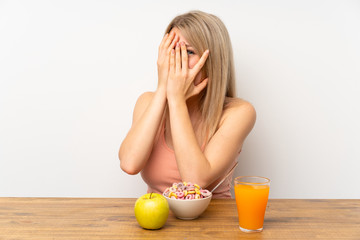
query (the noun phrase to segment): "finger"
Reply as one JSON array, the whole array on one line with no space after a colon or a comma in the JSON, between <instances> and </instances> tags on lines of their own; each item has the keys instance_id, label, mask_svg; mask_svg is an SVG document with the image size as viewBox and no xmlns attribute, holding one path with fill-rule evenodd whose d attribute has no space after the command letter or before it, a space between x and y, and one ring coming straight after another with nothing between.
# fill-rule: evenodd
<instances>
[{"instance_id":1,"label":"finger","mask_svg":"<svg viewBox=\"0 0 360 240\"><path fill-rule=\"evenodd\" d=\"M207 85L208 81L208 78L205 78L205 79L198 84L199 85L194 86L194 91L195 95L199 94Z\"/></svg>"},{"instance_id":2,"label":"finger","mask_svg":"<svg viewBox=\"0 0 360 240\"><path fill-rule=\"evenodd\" d=\"M170 55L166 55L165 57L165 61L163 62L165 62L165 66L166 66L169 73L170 65Z\"/></svg>"},{"instance_id":3,"label":"finger","mask_svg":"<svg viewBox=\"0 0 360 240\"><path fill-rule=\"evenodd\" d=\"M183 72L187 72L188 68L188 57L187 50L186 46L184 42L181 42L181 50L182 66L182 70Z\"/></svg>"},{"instance_id":4,"label":"finger","mask_svg":"<svg viewBox=\"0 0 360 240\"><path fill-rule=\"evenodd\" d=\"M160 47L162 47L166 41L168 37L168 35L170 34L166 33L163 38L160 44Z\"/></svg>"},{"instance_id":5,"label":"finger","mask_svg":"<svg viewBox=\"0 0 360 240\"><path fill-rule=\"evenodd\" d=\"M169 71L172 72L174 71L175 65L174 67L175 63L175 59L174 61L175 55L175 50L173 49L172 48L170 58L170 62Z\"/></svg>"},{"instance_id":6,"label":"finger","mask_svg":"<svg viewBox=\"0 0 360 240\"><path fill-rule=\"evenodd\" d=\"M168 51L171 51L172 48L173 50L175 46L179 39L179 36L178 35L174 35L176 36L174 37L172 42L171 43L168 47Z\"/></svg>"},{"instance_id":7,"label":"finger","mask_svg":"<svg viewBox=\"0 0 360 240\"><path fill-rule=\"evenodd\" d=\"M168 47L172 42L175 36L175 31L172 30L168 35L166 40L164 44L164 48L168 48Z\"/></svg>"},{"instance_id":8,"label":"finger","mask_svg":"<svg viewBox=\"0 0 360 240\"><path fill-rule=\"evenodd\" d=\"M178 42L176 45L175 52L176 50L176 72L180 72L181 70L181 60L180 47Z\"/></svg>"},{"instance_id":9,"label":"finger","mask_svg":"<svg viewBox=\"0 0 360 240\"><path fill-rule=\"evenodd\" d=\"M192 71L193 69L193 74L195 74L196 75L201 69L205 63L205 62L209 55L209 50L206 50L203 54L199 60L193 68Z\"/></svg>"}]
</instances>

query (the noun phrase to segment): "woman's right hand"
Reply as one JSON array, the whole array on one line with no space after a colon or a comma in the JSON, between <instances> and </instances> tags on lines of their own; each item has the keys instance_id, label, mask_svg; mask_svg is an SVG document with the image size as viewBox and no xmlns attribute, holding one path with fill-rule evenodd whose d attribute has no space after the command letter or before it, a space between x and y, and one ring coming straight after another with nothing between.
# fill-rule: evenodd
<instances>
[{"instance_id":1,"label":"woman's right hand","mask_svg":"<svg viewBox=\"0 0 360 240\"><path fill-rule=\"evenodd\" d=\"M119 153L120 165L123 170L129 174L137 174L145 167L153 148L163 116L166 105L166 93L168 77L171 51L179 40L179 36L176 36L174 31L169 32L171 33L165 35L159 47L159 54L157 63L158 69L158 90L154 93L145 93L140 96L135 106L132 125L128 133L120 146Z\"/></svg>"},{"instance_id":2,"label":"woman's right hand","mask_svg":"<svg viewBox=\"0 0 360 240\"><path fill-rule=\"evenodd\" d=\"M159 47L158 54L157 66L158 70L158 88L162 88L166 89L167 85L167 81L169 73L170 58L171 52L171 51L179 40L179 36L177 36L173 30L171 32L166 34L162 40Z\"/></svg>"}]
</instances>

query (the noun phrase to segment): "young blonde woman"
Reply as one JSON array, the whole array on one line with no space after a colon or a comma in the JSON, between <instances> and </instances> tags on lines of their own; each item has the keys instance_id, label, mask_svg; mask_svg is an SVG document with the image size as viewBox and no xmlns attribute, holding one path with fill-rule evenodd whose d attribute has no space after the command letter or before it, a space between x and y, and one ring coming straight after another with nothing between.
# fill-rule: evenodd
<instances>
[{"instance_id":1,"label":"young blonde woman","mask_svg":"<svg viewBox=\"0 0 360 240\"><path fill-rule=\"evenodd\" d=\"M244 141L254 126L256 115L254 108L250 103L235 97L235 80L231 42L226 28L221 20L214 15L198 11L193 11L176 17L169 25L159 47L158 64L158 84L155 92L146 92L139 97L134 109L132 126L122 143L119 152L120 166L127 174L136 174L141 172L142 177L148 186L148 192L156 192L161 193L173 183L183 181L195 183L202 187L210 190L219 183L236 162ZM231 174L213 193L213 198L231 198L230 189Z\"/></svg>"}]
</instances>

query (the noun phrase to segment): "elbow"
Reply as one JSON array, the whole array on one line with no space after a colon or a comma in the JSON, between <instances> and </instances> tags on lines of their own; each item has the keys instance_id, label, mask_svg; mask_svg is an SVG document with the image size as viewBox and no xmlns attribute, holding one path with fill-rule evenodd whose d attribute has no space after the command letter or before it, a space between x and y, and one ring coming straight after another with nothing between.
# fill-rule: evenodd
<instances>
[{"instance_id":1,"label":"elbow","mask_svg":"<svg viewBox=\"0 0 360 240\"><path fill-rule=\"evenodd\" d=\"M120 164L121 171L122 170L128 174L131 175L135 175L139 173L141 171L134 168L128 166L124 166L124 164L121 164L121 161Z\"/></svg>"},{"instance_id":2,"label":"elbow","mask_svg":"<svg viewBox=\"0 0 360 240\"><path fill-rule=\"evenodd\" d=\"M201 188L206 189L210 184L208 180L207 179L195 178L186 178L182 180L186 182L191 182L191 183L199 185Z\"/></svg>"},{"instance_id":3,"label":"elbow","mask_svg":"<svg viewBox=\"0 0 360 240\"><path fill-rule=\"evenodd\" d=\"M186 172L186 176L185 174L180 174L181 176L182 181L186 182L190 182L194 184L196 184L202 188L205 189L213 182L213 179L211 179L208 173L209 173L211 169L209 168L208 168L205 170L202 169L204 168L198 168L198 172L194 167L193 171L190 171Z\"/></svg>"},{"instance_id":4,"label":"elbow","mask_svg":"<svg viewBox=\"0 0 360 240\"><path fill-rule=\"evenodd\" d=\"M204 189L208 189L207 188L210 184L208 181L204 180L202 182L200 179L198 185Z\"/></svg>"},{"instance_id":5,"label":"elbow","mask_svg":"<svg viewBox=\"0 0 360 240\"><path fill-rule=\"evenodd\" d=\"M131 164L132 161L128 159L132 159L127 157L122 154L121 155L121 151L119 151L119 155L118 155L120 162L120 168L126 173L130 175L134 175L138 174L141 170L142 169L135 166L132 165L134 164Z\"/></svg>"}]
</instances>

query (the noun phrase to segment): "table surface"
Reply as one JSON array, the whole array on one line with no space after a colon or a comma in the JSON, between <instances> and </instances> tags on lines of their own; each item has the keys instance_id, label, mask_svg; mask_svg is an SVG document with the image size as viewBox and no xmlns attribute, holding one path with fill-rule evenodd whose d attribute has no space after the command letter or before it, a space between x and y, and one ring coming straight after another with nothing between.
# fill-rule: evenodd
<instances>
[{"instance_id":1,"label":"table surface","mask_svg":"<svg viewBox=\"0 0 360 240\"><path fill-rule=\"evenodd\" d=\"M217 200L212 200L208 208L197 220L182 220L175 218L171 211L165 226L158 230L145 230L138 225L134 215L135 198L0 198L0 239L34 239L38 240L47 239L84 239L88 240L95 239L360 239L360 200L311 200L289 199L269 199L266 212L263 233L244 233L239 230L235 199Z\"/></svg>"}]
</instances>

